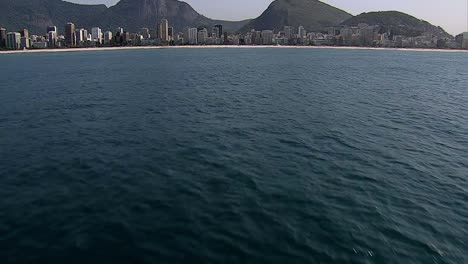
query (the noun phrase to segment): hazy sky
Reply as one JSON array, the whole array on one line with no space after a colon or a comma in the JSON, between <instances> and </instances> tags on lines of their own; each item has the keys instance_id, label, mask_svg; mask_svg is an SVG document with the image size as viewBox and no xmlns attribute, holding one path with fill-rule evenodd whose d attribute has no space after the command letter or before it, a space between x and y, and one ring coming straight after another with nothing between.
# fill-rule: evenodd
<instances>
[{"instance_id":1,"label":"hazy sky","mask_svg":"<svg viewBox=\"0 0 468 264\"><path fill-rule=\"evenodd\" d=\"M452 34L458 34L467 30L468 0L391 0L322 0L325 2L342 9L354 15L364 12L380 10L396 10L404 12L425 20L435 25L441 26ZM184 0L189 3L200 13L208 17L216 19L233 20L238 20L258 17L273 0ZM118 0L67 0L69 1L88 4L95 3L103 3L107 5L112 5L118 2Z\"/></svg>"}]
</instances>

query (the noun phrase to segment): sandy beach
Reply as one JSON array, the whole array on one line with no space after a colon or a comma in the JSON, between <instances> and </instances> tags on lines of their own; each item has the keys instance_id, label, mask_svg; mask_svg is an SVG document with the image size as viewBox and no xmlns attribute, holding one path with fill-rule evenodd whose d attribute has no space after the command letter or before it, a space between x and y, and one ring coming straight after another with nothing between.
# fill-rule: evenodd
<instances>
[{"instance_id":1,"label":"sandy beach","mask_svg":"<svg viewBox=\"0 0 468 264\"><path fill-rule=\"evenodd\" d=\"M386 48L364 47L354 47L332 46L273 46L275 45L267 46L230 46L210 45L205 46L143 46L121 47L110 47L88 48L75 48L53 49L43 49L21 50L14 50L0 51L0 54L10 54L41 53L66 52L100 51L132 50L166 49L209 49L220 48L227 49L225 48L244 49L270 48L291 49L324 49L347 50L363 50L386 51L405 51L428 52L439 52L462 53L468 53L468 50L431 49L423 49L401 48Z\"/></svg>"}]
</instances>

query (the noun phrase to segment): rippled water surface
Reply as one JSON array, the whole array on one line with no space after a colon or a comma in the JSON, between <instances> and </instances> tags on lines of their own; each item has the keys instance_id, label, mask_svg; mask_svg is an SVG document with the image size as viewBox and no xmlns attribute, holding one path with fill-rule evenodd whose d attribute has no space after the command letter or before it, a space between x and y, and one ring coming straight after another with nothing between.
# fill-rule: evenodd
<instances>
[{"instance_id":1,"label":"rippled water surface","mask_svg":"<svg viewBox=\"0 0 468 264\"><path fill-rule=\"evenodd\" d=\"M310 49L169 49L149 50L0 55L0 263L454 263L468 263L468 53L454 53Z\"/></svg>"}]
</instances>

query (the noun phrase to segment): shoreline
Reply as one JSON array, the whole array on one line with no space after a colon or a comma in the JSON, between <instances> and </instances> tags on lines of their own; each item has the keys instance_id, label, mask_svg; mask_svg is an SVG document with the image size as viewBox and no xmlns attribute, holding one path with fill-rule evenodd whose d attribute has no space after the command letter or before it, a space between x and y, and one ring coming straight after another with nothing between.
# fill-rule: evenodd
<instances>
[{"instance_id":1,"label":"shoreline","mask_svg":"<svg viewBox=\"0 0 468 264\"><path fill-rule=\"evenodd\" d=\"M47 49L14 50L0 51L0 54L15 54L38 53L70 52L95 51L104 51L127 50L139 50L162 49L213 49L217 48L246 49L269 48L292 49L324 49L347 50L364 50L387 51L405 51L428 52L437 52L460 53L468 53L468 50L460 50L456 49L452 50L448 49L429 49L407 48L363 47L339 46L277 46L273 45L265 46L234 46L212 45L207 45L205 46L141 46L119 47L104 47L82 48Z\"/></svg>"}]
</instances>

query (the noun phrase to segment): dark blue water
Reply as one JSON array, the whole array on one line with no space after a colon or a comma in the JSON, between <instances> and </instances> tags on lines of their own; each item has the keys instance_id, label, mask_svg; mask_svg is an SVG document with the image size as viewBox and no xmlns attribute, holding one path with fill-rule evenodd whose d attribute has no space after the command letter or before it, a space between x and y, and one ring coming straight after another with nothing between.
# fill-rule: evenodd
<instances>
[{"instance_id":1,"label":"dark blue water","mask_svg":"<svg viewBox=\"0 0 468 264\"><path fill-rule=\"evenodd\" d=\"M111 51L0 55L0 263L458 263L468 263L468 53L295 49L223 49Z\"/></svg>"}]
</instances>

